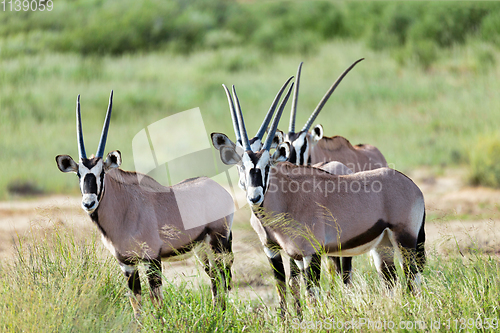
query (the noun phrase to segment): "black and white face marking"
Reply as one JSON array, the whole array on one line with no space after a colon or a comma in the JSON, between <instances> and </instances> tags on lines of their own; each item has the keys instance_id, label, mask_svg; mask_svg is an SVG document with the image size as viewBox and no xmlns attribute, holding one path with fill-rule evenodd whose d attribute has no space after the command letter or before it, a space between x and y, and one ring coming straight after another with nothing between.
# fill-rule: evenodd
<instances>
[{"instance_id":1,"label":"black and white face marking","mask_svg":"<svg viewBox=\"0 0 500 333\"><path fill-rule=\"evenodd\" d=\"M297 165L307 165L309 156L309 143L306 137L310 134L306 131L300 131L302 132L290 134L292 133L287 134L286 141L290 143L291 147L291 151L289 161L290 162Z\"/></svg>"},{"instance_id":2,"label":"black and white face marking","mask_svg":"<svg viewBox=\"0 0 500 333\"><path fill-rule=\"evenodd\" d=\"M270 159L270 155L269 151L265 150L257 153L244 152L242 159L242 167L245 179L246 194L248 203L252 206L258 206L263 202L265 193L269 184Z\"/></svg>"},{"instance_id":3,"label":"black and white face marking","mask_svg":"<svg viewBox=\"0 0 500 333\"><path fill-rule=\"evenodd\" d=\"M82 201L81 205L84 210L90 214L97 208L100 199L104 188L104 175L103 162L102 158L92 158L90 159L83 159L80 161L77 175L79 176L81 193L82 193Z\"/></svg>"},{"instance_id":4,"label":"black and white face marking","mask_svg":"<svg viewBox=\"0 0 500 333\"><path fill-rule=\"evenodd\" d=\"M121 164L121 155L119 151L114 151L109 153L105 161L99 157L93 157L89 159L84 158L80 159L79 164L75 163L71 157L67 155L60 155L56 157L56 161L59 168L62 172L73 172L77 174L79 178L79 182L82 195L82 201L81 206L87 213L92 214L97 208L102 197L104 189L104 181L105 173L111 169L118 168Z\"/></svg>"}]
</instances>

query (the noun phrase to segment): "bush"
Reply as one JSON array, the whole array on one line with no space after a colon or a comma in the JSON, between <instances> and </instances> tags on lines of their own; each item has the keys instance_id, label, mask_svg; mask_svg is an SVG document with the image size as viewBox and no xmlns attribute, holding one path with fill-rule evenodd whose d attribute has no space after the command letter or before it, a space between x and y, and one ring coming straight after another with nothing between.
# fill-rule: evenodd
<instances>
[{"instance_id":1,"label":"bush","mask_svg":"<svg viewBox=\"0 0 500 333\"><path fill-rule=\"evenodd\" d=\"M496 135L496 136L481 137L477 141L474 147L470 152L470 180L472 184L500 188L500 136Z\"/></svg>"}]
</instances>

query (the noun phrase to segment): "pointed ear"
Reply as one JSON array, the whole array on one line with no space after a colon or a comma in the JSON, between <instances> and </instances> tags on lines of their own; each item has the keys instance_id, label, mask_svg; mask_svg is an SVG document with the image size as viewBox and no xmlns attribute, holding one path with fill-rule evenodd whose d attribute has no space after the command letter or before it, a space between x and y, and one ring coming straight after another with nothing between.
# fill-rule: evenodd
<instances>
[{"instance_id":1,"label":"pointed ear","mask_svg":"<svg viewBox=\"0 0 500 333\"><path fill-rule=\"evenodd\" d=\"M290 144L287 142L283 142L277 146L276 150L273 154L271 158L271 164L274 165L278 163L278 162L282 162L287 161L290 156Z\"/></svg>"},{"instance_id":2,"label":"pointed ear","mask_svg":"<svg viewBox=\"0 0 500 333\"><path fill-rule=\"evenodd\" d=\"M68 155L59 155L57 156L56 157L56 161L57 165L60 170L61 171L66 173L68 172L72 172L77 173L78 171L78 164Z\"/></svg>"},{"instance_id":3,"label":"pointed ear","mask_svg":"<svg viewBox=\"0 0 500 333\"><path fill-rule=\"evenodd\" d=\"M112 169L120 167L121 163L122 163L121 154L119 150L116 150L109 153L108 154L104 163L104 171L106 172Z\"/></svg>"},{"instance_id":4,"label":"pointed ear","mask_svg":"<svg viewBox=\"0 0 500 333\"><path fill-rule=\"evenodd\" d=\"M241 159L241 157L236 151L233 147L223 146L220 150L220 157L223 163L227 165L233 165L239 163Z\"/></svg>"},{"instance_id":5,"label":"pointed ear","mask_svg":"<svg viewBox=\"0 0 500 333\"><path fill-rule=\"evenodd\" d=\"M283 142L284 142L284 133L280 130L276 130L276 132L275 136L271 145L271 149L274 149Z\"/></svg>"},{"instance_id":6,"label":"pointed ear","mask_svg":"<svg viewBox=\"0 0 500 333\"><path fill-rule=\"evenodd\" d=\"M323 128L321 124L317 124L313 129L312 133L313 137L313 141L316 142L323 138Z\"/></svg>"},{"instance_id":7,"label":"pointed ear","mask_svg":"<svg viewBox=\"0 0 500 333\"><path fill-rule=\"evenodd\" d=\"M223 146L235 147L235 143L232 142L225 134L221 133L217 133L213 132L215 133L211 133L211 137L212 143L215 148L215 149L220 150Z\"/></svg>"}]
</instances>

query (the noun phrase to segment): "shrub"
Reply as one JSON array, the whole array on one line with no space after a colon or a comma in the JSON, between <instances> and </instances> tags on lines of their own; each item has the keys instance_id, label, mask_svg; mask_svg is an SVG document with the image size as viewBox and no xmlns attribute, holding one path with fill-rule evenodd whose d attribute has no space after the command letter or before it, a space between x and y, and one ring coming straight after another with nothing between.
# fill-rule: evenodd
<instances>
[{"instance_id":1,"label":"shrub","mask_svg":"<svg viewBox=\"0 0 500 333\"><path fill-rule=\"evenodd\" d=\"M470 180L472 184L495 187L500 188L500 135L480 137L473 148L470 152Z\"/></svg>"}]
</instances>

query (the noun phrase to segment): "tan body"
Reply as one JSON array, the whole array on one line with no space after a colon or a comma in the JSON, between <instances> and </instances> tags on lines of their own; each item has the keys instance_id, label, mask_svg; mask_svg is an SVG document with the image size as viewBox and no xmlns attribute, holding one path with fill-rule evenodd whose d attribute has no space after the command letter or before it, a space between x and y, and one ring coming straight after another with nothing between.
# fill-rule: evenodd
<instances>
[{"instance_id":1,"label":"tan body","mask_svg":"<svg viewBox=\"0 0 500 333\"><path fill-rule=\"evenodd\" d=\"M311 164L322 162L337 161L342 163L355 172L371 170L388 166L385 158L379 150L379 149L374 146L366 144L353 146L348 140L341 136L334 136L332 137L323 137L318 141L310 140L311 144L310 155Z\"/></svg>"},{"instance_id":2,"label":"tan body","mask_svg":"<svg viewBox=\"0 0 500 333\"><path fill-rule=\"evenodd\" d=\"M164 187L151 178L143 175L139 187L137 174L116 169L107 172L105 179L105 190L97 211L99 224L105 234L103 236L105 244L119 260L130 257L151 258L174 256L176 251L189 247L196 240L205 240L204 236L218 234L228 237L232 223L234 204L231 196L226 190L214 181L205 177L191 179L170 187ZM182 198L183 212L190 213L181 217L178 206L180 203L175 198ZM185 226L197 225L199 226L186 230ZM190 205L191 209L186 209L186 205Z\"/></svg>"},{"instance_id":3,"label":"tan body","mask_svg":"<svg viewBox=\"0 0 500 333\"><path fill-rule=\"evenodd\" d=\"M276 243L291 257L297 259L316 253L318 243L329 255L358 255L369 251L373 247L359 248L346 248L341 245L347 243L368 231L377 221L381 220L391 225L389 229L399 237L413 239L415 244L421 227L424 211L424 202L422 193L412 181L401 173L388 168L342 176L336 176L307 167L301 167L285 162L277 165L271 172L269 189L263 202L264 220L284 214L290 219L288 227L273 227L273 221L267 227L265 223L255 223L257 219L252 219L252 224L263 244ZM273 187L279 187L284 183L290 184L291 181L300 184L301 192L287 191L286 195L281 191L272 191ZM332 182L337 186L333 193L318 193L318 188L314 189L314 184ZM378 194L371 190L372 185L375 190L379 190L379 184L373 182L380 182L381 190ZM362 185L359 191L352 191L348 188L358 189L358 184ZM382 234L383 228L373 239Z\"/></svg>"}]
</instances>

